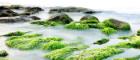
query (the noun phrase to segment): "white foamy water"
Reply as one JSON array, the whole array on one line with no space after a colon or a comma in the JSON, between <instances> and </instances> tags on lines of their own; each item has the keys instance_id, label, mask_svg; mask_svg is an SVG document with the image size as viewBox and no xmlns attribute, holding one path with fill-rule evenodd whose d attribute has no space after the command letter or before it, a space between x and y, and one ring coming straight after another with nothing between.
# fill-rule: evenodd
<instances>
[{"instance_id":1,"label":"white foamy water","mask_svg":"<svg viewBox=\"0 0 140 60\"><path fill-rule=\"evenodd\" d=\"M92 9L107 10L112 11L127 13L139 14L140 12L140 8L139 6L140 0L0 0L0 5L7 5L16 4L23 5L34 6L53 7L58 6L62 6L66 7L67 6L71 6L84 7Z\"/></svg>"}]
</instances>

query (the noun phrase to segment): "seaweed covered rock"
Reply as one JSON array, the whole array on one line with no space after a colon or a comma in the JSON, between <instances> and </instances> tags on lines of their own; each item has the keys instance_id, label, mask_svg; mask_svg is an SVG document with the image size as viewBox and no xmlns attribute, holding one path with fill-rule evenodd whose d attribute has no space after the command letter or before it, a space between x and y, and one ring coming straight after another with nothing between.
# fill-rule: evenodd
<instances>
[{"instance_id":1,"label":"seaweed covered rock","mask_svg":"<svg viewBox=\"0 0 140 60\"><path fill-rule=\"evenodd\" d=\"M49 46L51 43L51 41L60 41L64 39L57 37L42 37L42 35L40 34L24 34L26 35L18 36L13 36L9 37L6 41L6 45L12 48L16 48L22 50L27 50L36 49L40 49L44 46L41 45L48 44L46 43L50 42ZM51 47L54 46L52 43Z\"/></svg>"},{"instance_id":2,"label":"seaweed covered rock","mask_svg":"<svg viewBox=\"0 0 140 60\"><path fill-rule=\"evenodd\" d=\"M52 50L64 48L64 47L67 45L63 43L58 41L52 41L48 42L48 43L43 45L42 49L45 50Z\"/></svg>"},{"instance_id":3,"label":"seaweed covered rock","mask_svg":"<svg viewBox=\"0 0 140 60\"><path fill-rule=\"evenodd\" d=\"M73 55L71 56L66 58L65 60L102 60L108 57L112 56L116 54L122 53L123 51L123 50L113 47L103 47L105 48L100 48L85 50L80 53L81 54Z\"/></svg>"},{"instance_id":4,"label":"seaweed covered rock","mask_svg":"<svg viewBox=\"0 0 140 60\"><path fill-rule=\"evenodd\" d=\"M87 16L83 16L80 20L80 23L89 25L90 28L96 28L97 27L97 23L99 23L99 22L98 18L94 16L86 15Z\"/></svg>"},{"instance_id":5,"label":"seaweed covered rock","mask_svg":"<svg viewBox=\"0 0 140 60\"><path fill-rule=\"evenodd\" d=\"M50 17L48 20L49 21L60 22L64 24L67 24L73 21L72 18L71 18L66 14L62 14L64 13L60 14L55 14L51 16Z\"/></svg>"},{"instance_id":6,"label":"seaweed covered rock","mask_svg":"<svg viewBox=\"0 0 140 60\"><path fill-rule=\"evenodd\" d=\"M124 30L130 30L131 29L129 24L126 22L120 21L116 19L110 18L111 19L106 19L103 23L108 27L110 27L115 29Z\"/></svg>"},{"instance_id":7,"label":"seaweed covered rock","mask_svg":"<svg viewBox=\"0 0 140 60\"><path fill-rule=\"evenodd\" d=\"M114 45L115 47L120 48L140 48L140 36L131 36L133 37L129 38L129 41L123 42L121 42L116 45Z\"/></svg>"},{"instance_id":8,"label":"seaweed covered rock","mask_svg":"<svg viewBox=\"0 0 140 60\"><path fill-rule=\"evenodd\" d=\"M75 29L80 30L89 29L90 27L86 24L84 24L76 22L72 22L69 24L65 25L65 28L70 29Z\"/></svg>"},{"instance_id":9,"label":"seaweed covered rock","mask_svg":"<svg viewBox=\"0 0 140 60\"><path fill-rule=\"evenodd\" d=\"M137 36L140 36L140 30L137 31Z\"/></svg>"},{"instance_id":10,"label":"seaweed covered rock","mask_svg":"<svg viewBox=\"0 0 140 60\"><path fill-rule=\"evenodd\" d=\"M46 27L51 26L64 25L60 22L50 21L35 21L30 23L33 24L42 25Z\"/></svg>"},{"instance_id":11,"label":"seaweed covered rock","mask_svg":"<svg viewBox=\"0 0 140 60\"><path fill-rule=\"evenodd\" d=\"M48 58L52 60L67 60L65 58L69 56L70 56L71 53L77 50L77 48L69 47L64 47L66 48L59 49L52 51L45 55L45 58Z\"/></svg>"},{"instance_id":12,"label":"seaweed covered rock","mask_svg":"<svg viewBox=\"0 0 140 60\"><path fill-rule=\"evenodd\" d=\"M7 34L3 35L6 36L21 36L27 33L28 32L15 31L17 32L11 32Z\"/></svg>"},{"instance_id":13,"label":"seaweed covered rock","mask_svg":"<svg viewBox=\"0 0 140 60\"><path fill-rule=\"evenodd\" d=\"M99 19L97 17L88 15L87 16L83 16L80 20L81 22L86 23L99 23Z\"/></svg>"},{"instance_id":14,"label":"seaweed covered rock","mask_svg":"<svg viewBox=\"0 0 140 60\"><path fill-rule=\"evenodd\" d=\"M107 27L100 30L104 33L104 34L109 35L114 33L118 31L113 28Z\"/></svg>"},{"instance_id":15,"label":"seaweed covered rock","mask_svg":"<svg viewBox=\"0 0 140 60\"><path fill-rule=\"evenodd\" d=\"M99 40L93 44L97 44L101 45L108 42L110 40L108 38L104 38L100 40Z\"/></svg>"},{"instance_id":16,"label":"seaweed covered rock","mask_svg":"<svg viewBox=\"0 0 140 60\"><path fill-rule=\"evenodd\" d=\"M0 57L6 57L8 54L5 50L0 50Z\"/></svg>"}]
</instances>

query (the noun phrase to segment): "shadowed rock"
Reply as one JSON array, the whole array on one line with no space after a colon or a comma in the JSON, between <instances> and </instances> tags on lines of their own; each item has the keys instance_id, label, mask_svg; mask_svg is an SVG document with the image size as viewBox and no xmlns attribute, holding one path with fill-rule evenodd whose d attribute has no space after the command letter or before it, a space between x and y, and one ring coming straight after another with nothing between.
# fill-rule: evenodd
<instances>
[{"instance_id":1,"label":"shadowed rock","mask_svg":"<svg viewBox=\"0 0 140 60\"><path fill-rule=\"evenodd\" d=\"M86 8L78 7L54 7L50 9L49 13L56 13L69 12L80 12L87 13L90 14L95 13L97 12Z\"/></svg>"},{"instance_id":2,"label":"shadowed rock","mask_svg":"<svg viewBox=\"0 0 140 60\"><path fill-rule=\"evenodd\" d=\"M62 14L64 13L60 14L56 14L51 16L48 20L49 21L62 22L60 23L67 24L73 21L72 18L71 18L66 14Z\"/></svg>"}]
</instances>

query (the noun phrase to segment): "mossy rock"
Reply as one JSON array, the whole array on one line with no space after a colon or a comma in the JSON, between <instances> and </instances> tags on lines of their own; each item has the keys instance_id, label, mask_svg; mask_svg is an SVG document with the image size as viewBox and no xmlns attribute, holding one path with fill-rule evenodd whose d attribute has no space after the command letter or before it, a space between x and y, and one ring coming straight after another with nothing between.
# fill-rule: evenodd
<instances>
[{"instance_id":1,"label":"mossy rock","mask_svg":"<svg viewBox=\"0 0 140 60\"><path fill-rule=\"evenodd\" d=\"M49 21L60 22L64 24L67 24L73 21L72 18L70 18L67 14L61 13L59 14L57 14L50 16L51 17L47 20Z\"/></svg>"},{"instance_id":2,"label":"mossy rock","mask_svg":"<svg viewBox=\"0 0 140 60\"><path fill-rule=\"evenodd\" d=\"M140 30L137 31L137 36L140 36Z\"/></svg>"},{"instance_id":3,"label":"mossy rock","mask_svg":"<svg viewBox=\"0 0 140 60\"><path fill-rule=\"evenodd\" d=\"M122 48L140 48L140 36L134 36L130 38L129 37L129 41L123 42L121 42L116 45L114 45L115 47Z\"/></svg>"},{"instance_id":4,"label":"mossy rock","mask_svg":"<svg viewBox=\"0 0 140 60\"><path fill-rule=\"evenodd\" d=\"M102 22L108 27L111 27L115 29L124 30L130 30L131 29L129 24L126 22L120 21L116 19L110 18L111 19L107 19Z\"/></svg>"},{"instance_id":5,"label":"mossy rock","mask_svg":"<svg viewBox=\"0 0 140 60\"><path fill-rule=\"evenodd\" d=\"M98 41L93 44L96 44L101 45L108 42L110 40L108 38L104 38L100 40L98 40Z\"/></svg>"},{"instance_id":6,"label":"mossy rock","mask_svg":"<svg viewBox=\"0 0 140 60\"><path fill-rule=\"evenodd\" d=\"M118 38L118 39L122 39L125 40L131 38L131 36L121 36L119 37Z\"/></svg>"},{"instance_id":7,"label":"mossy rock","mask_svg":"<svg viewBox=\"0 0 140 60\"><path fill-rule=\"evenodd\" d=\"M7 34L3 35L6 36L21 36L27 33L28 32L17 31L15 32L11 32Z\"/></svg>"},{"instance_id":8,"label":"mossy rock","mask_svg":"<svg viewBox=\"0 0 140 60\"><path fill-rule=\"evenodd\" d=\"M66 27L65 28L72 29L83 30L91 28L86 24L83 24L78 22L73 22L64 26Z\"/></svg>"},{"instance_id":9,"label":"mossy rock","mask_svg":"<svg viewBox=\"0 0 140 60\"><path fill-rule=\"evenodd\" d=\"M45 50L52 50L64 48L64 47L67 45L63 43L58 41L51 41L43 45L42 49Z\"/></svg>"},{"instance_id":10,"label":"mossy rock","mask_svg":"<svg viewBox=\"0 0 140 60\"><path fill-rule=\"evenodd\" d=\"M80 19L80 22L85 23L90 23L94 24L95 23L99 23L99 19L97 17L88 15L83 17Z\"/></svg>"},{"instance_id":11,"label":"mossy rock","mask_svg":"<svg viewBox=\"0 0 140 60\"><path fill-rule=\"evenodd\" d=\"M72 52L73 52L77 50L77 48L71 47L65 47L65 48L54 50L45 55L45 58L48 58L52 60L66 60L64 59L72 54Z\"/></svg>"},{"instance_id":12,"label":"mossy rock","mask_svg":"<svg viewBox=\"0 0 140 60\"><path fill-rule=\"evenodd\" d=\"M5 50L0 50L0 57L6 57L8 54Z\"/></svg>"},{"instance_id":13,"label":"mossy rock","mask_svg":"<svg viewBox=\"0 0 140 60\"><path fill-rule=\"evenodd\" d=\"M113 28L107 27L100 30L104 33L104 34L109 35L114 33L118 31Z\"/></svg>"},{"instance_id":14,"label":"mossy rock","mask_svg":"<svg viewBox=\"0 0 140 60\"><path fill-rule=\"evenodd\" d=\"M56 26L64 24L63 23L58 21L58 22L53 21L49 21L45 20L47 21L34 21L30 23L33 24L42 25L46 27L51 26Z\"/></svg>"},{"instance_id":15,"label":"mossy rock","mask_svg":"<svg viewBox=\"0 0 140 60\"><path fill-rule=\"evenodd\" d=\"M112 56L116 54L122 53L123 51L123 50L113 47L103 47L105 48L100 48L85 50L83 51L79 54L71 56L66 58L66 60L102 60L108 57Z\"/></svg>"},{"instance_id":16,"label":"mossy rock","mask_svg":"<svg viewBox=\"0 0 140 60\"><path fill-rule=\"evenodd\" d=\"M60 41L64 39L57 37L42 37L42 35L40 34L26 34L22 36L15 36L9 37L6 41L6 45L12 48L16 48L22 50L29 50L36 49L40 49L44 46L41 46L50 42L49 46L50 45L53 45L51 47L54 45L52 44L51 43L50 41Z\"/></svg>"}]
</instances>

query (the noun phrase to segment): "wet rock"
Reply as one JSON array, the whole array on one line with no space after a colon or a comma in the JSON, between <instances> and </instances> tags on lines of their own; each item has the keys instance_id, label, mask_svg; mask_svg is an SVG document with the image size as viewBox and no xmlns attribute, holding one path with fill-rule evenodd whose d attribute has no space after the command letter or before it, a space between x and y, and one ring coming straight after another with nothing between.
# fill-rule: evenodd
<instances>
[{"instance_id":1,"label":"wet rock","mask_svg":"<svg viewBox=\"0 0 140 60\"><path fill-rule=\"evenodd\" d=\"M12 5L8 7L11 9L24 9L24 7L20 5Z\"/></svg>"},{"instance_id":2,"label":"wet rock","mask_svg":"<svg viewBox=\"0 0 140 60\"><path fill-rule=\"evenodd\" d=\"M51 8L49 12L50 13L56 13L69 12L82 12L88 13L92 13L96 12L89 9L80 7L53 7L55 8Z\"/></svg>"},{"instance_id":3,"label":"wet rock","mask_svg":"<svg viewBox=\"0 0 140 60\"><path fill-rule=\"evenodd\" d=\"M88 15L87 16L83 16L80 20L81 21L87 21L87 23L98 23L99 21L99 19L97 17Z\"/></svg>"},{"instance_id":4,"label":"wet rock","mask_svg":"<svg viewBox=\"0 0 140 60\"><path fill-rule=\"evenodd\" d=\"M5 57L9 54L4 50L1 50L0 53L0 57Z\"/></svg>"},{"instance_id":5,"label":"wet rock","mask_svg":"<svg viewBox=\"0 0 140 60\"><path fill-rule=\"evenodd\" d=\"M31 16L30 18L34 20L40 20L40 18L36 16Z\"/></svg>"},{"instance_id":6,"label":"wet rock","mask_svg":"<svg viewBox=\"0 0 140 60\"><path fill-rule=\"evenodd\" d=\"M28 17L22 17L24 16L20 17L0 17L0 23L11 23L22 22L26 22L32 20Z\"/></svg>"},{"instance_id":7,"label":"wet rock","mask_svg":"<svg viewBox=\"0 0 140 60\"><path fill-rule=\"evenodd\" d=\"M96 44L101 45L108 42L110 40L108 38L104 38L100 40L98 40L98 41L93 44Z\"/></svg>"},{"instance_id":8,"label":"wet rock","mask_svg":"<svg viewBox=\"0 0 140 60\"><path fill-rule=\"evenodd\" d=\"M88 15L87 16L83 16L80 20L80 24L81 23L89 25L90 28L96 28L96 24L100 22L99 21L97 17Z\"/></svg>"},{"instance_id":9,"label":"wet rock","mask_svg":"<svg viewBox=\"0 0 140 60\"><path fill-rule=\"evenodd\" d=\"M140 36L140 28L137 32L137 36Z\"/></svg>"},{"instance_id":10,"label":"wet rock","mask_svg":"<svg viewBox=\"0 0 140 60\"><path fill-rule=\"evenodd\" d=\"M10 9L2 7L0 7L0 17L7 17L18 16L18 13L15 12Z\"/></svg>"},{"instance_id":11,"label":"wet rock","mask_svg":"<svg viewBox=\"0 0 140 60\"><path fill-rule=\"evenodd\" d=\"M103 23L108 27L109 27L122 30L130 30L131 29L129 24L126 22L121 21L116 19L110 18L111 19L106 19Z\"/></svg>"},{"instance_id":12,"label":"wet rock","mask_svg":"<svg viewBox=\"0 0 140 60\"><path fill-rule=\"evenodd\" d=\"M66 14L62 14L64 13L60 14L56 14L51 16L48 20L49 21L62 22L60 23L67 24L73 21L72 18L71 18Z\"/></svg>"},{"instance_id":13,"label":"wet rock","mask_svg":"<svg viewBox=\"0 0 140 60\"><path fill-rule=\"evenodd\" d=\"M43 11L43 9L39 7L26 7L25 9L25 13L28 13L33 14L37 13L41 11Z\"/></svg>"}]
</instances>

